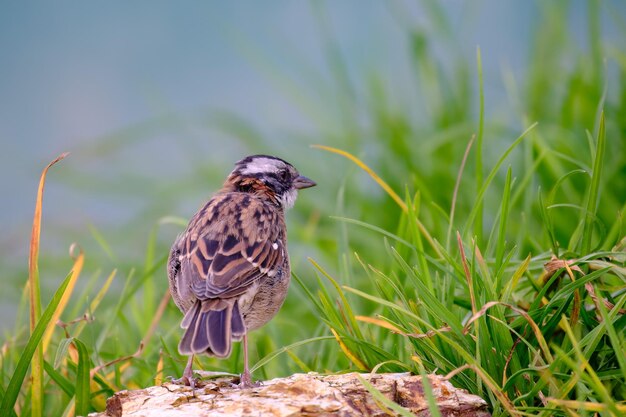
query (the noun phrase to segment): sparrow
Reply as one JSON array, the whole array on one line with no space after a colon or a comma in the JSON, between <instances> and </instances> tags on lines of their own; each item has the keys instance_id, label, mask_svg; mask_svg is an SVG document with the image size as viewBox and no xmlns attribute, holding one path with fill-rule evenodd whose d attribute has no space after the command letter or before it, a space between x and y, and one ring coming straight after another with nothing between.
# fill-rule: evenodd
<instances>
[{"instance_id":1,"label":"sparrow","mask_svg":"<svg viewBox=\"0 0 626 417\"><path fill-rule=\"evenodd\" d=\"M247 333L265 324L275 316L285 300L291 276L286 237L285 211L294 205L298 190L316 186L315 182L301 175L291 164L277 157L266 155L252 155L238 161L221 188L191 219L186 229L173 243L168 260L169 287L173 300L184 315L181 326L185 330L178 347L180 354L190 356L183 375L177 382L195 386L192 368L193 355L202 354L223 358L230 356L233 342L243 340L244 366L240 381L240 387L253 387L248 361Z\"/></svg>"}]
</instances>

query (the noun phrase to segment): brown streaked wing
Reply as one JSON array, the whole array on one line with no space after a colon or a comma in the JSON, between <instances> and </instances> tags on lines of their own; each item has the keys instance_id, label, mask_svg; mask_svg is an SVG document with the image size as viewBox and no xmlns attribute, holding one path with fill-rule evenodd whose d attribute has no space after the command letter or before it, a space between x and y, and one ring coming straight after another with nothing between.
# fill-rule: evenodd
<instances>
[{"instance_id":1,"label":"brown streaked wing","mask_svg":"<svg viewBox=\"0 0 626 417\"><path fill-rule=\"evenodd\" d=\"M282 265L286 254L283 241L284 222L279 211L256 197L243 193L226 193L215 196L192 219L185 234L187 239L183 248L180 276L180 285L190 289L198 299L223 298L235 296L244 292L253 282Z\"/></svg>"}]
</instances>

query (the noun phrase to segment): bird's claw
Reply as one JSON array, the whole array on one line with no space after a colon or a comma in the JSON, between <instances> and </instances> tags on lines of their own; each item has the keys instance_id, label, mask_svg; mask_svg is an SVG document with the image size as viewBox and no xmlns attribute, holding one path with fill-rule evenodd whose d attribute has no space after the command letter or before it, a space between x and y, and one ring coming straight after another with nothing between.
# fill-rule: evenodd
<instances>
[{"instance_id":1,"label":"bird's claw","mask_svg":"<svg viewBox=\"0 0 626 417\"><path fill-rule=\"evenodd\" d=\"M183 376L179 378L175 378L171 376L168 376L167 379L172 383L178 385L189 386L192 390L195 389L199 381L199 379L198 378L190 377L183 375Z\"/></svg>"},{"instance_id":2,"label":"bird's claw","mask_svg":"<svg viewBox=\"0 0 626 417\"><path fill-rule=\"evenodd\" d=\"M251 375L245 373L240 376L240 380L239 384L232 384L235 386L242 389L251 388L257 388L263 385L261 381L253 382L251 378Z\"/></svg>"}]
</instances>

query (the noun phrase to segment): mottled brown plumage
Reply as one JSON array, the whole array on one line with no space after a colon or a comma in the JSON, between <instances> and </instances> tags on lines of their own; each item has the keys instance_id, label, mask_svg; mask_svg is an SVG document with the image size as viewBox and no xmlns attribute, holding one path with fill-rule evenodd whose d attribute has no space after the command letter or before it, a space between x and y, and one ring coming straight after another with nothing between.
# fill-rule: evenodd
<instances>
[{"instance_id":1,"label":"mottled brown plumage","mask_svg":"<svg viewBox=\"0 0 626 417\"><path fill-rule=\"evenodd\" d=\"M290 268L287 248L284 210L294 204L298 189L314 186L314 182L300 175L293 166L278 158L264 155L254 155L239 161L225 182L223 188L194 215L184 233L177 238L172 247L168 263L168 274L171 294L176 304L185 315L181 324L185 331L179 346L180 353L191 357L181 381L192 384L191 360L194 354L203 353L225 358L230 355L233 341L244 340L244 369L241 382L244 387L252 384L247 359L247 332L258 328L266 323L278 312L286 296L290 278Z\"/></svg>"}]
</instances>

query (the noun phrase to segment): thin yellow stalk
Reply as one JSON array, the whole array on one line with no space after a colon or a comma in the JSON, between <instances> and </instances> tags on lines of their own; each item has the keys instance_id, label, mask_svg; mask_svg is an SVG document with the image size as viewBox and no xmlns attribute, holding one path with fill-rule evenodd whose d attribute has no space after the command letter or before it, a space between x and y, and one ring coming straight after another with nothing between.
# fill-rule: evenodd
<instances>
[{"instance_id":1,"label":"thin yellow stalk","mask_svg":"<svg viewBox=\"0 0 626 417\"><path fill-rule=\"evenodd\" d=\"M328 151L345 157L353 162L371 176L383 189L400 207L405 213L408 213L408 206L391 187L368 166L355 156L343 150L323 145L311 145L312 147ZM443 257L439 247L419 219L416 219L417 225L421 233L427 240L435 252L441 257Z\"/></svg>"},{"instance_id":2,"label":"thin yellow stalk","mask_svg":"<svg viewBox=\"0 0 626 417\"><path fill-rule=\"evenodd\" d=\"M408 208L406 204L392 188L380 177L368 166L359 159L353 155L345 151L336 148L323 145L312 145L313 148L317 148L338 154L343 156L349 159L362 169L368 173L385 191L391 197L395 200L397 204L401 207L404 212L408 212Z\"/></svg>"},{"instance_id":3,"label":"thin yellow stalk","mask_svg":"<svg viewBox=\"0 0 626 417\"><path fill-rule=\"evenodd\" d=\"M384 320L376 318L365 316L360 316L359 315L355 316L356 320L376 325L383 328L387 329L395 333L402 335L406 335L407 334L394 325Z\"/></svg>"},{"instance_id":4,"label":"thin yellow stalk","mask_svg":"<svg viewBox=\"0 0 626 417\"><path fill-rule=\"evenodd\" d=\"M562 399L550 397L546 397L547 402L556 404L569 409L572 411L577 411L584 410L589 412L602 413L609 411L609 407L607 404L596 402L589 402L573 400ZM626 405L616 404L615 407L620 413L626 414Z\"/></svg>"},{"instance_id":5,"label":"thin yellow stalk","mask_svg":"<svg viewBox=\"0 0 626 417\"><path fill-rule=\"evenodd\" d=\"M38 263L38 259L40 243L42 208L43 196L46 176L49 169L55 164L66 157L69 153L63 153L47 165L42 172L40 179L36 200L35 210L32 227L29 257L29 279L27 284L29 288L30 302L30 330L32 335L41 315L41 302ZM31 414L34 417L41 417L43 413L43 344L39 344L34 354L31 366L32 384L31 407L32 407Z\"/></svg>"},{"instance_id":6,"label":"thin yellow stalk","mask_svg":"<svg viewBox=\"0 0 626 417\"><path fill-rule=\"evenodd\" d=\"M355 364L360 370L364 371L368 370L367 366L355 355L350 350L341 339L341 338L335 330L331 328L331 331L339 344L341 349L351 362Z\"/></svg>"},{"instance_id":7,"label":"thin yellow stalk","mask_svg":"<svg viewBox=\"0 0 626 417\"><path fill-rule=\"evenodd\" d=\"M71 277L66 289L60 302L54 312L51 321L52 325L47 328L42 338L43 354L45 354L49 345L55 326L60 317L68 303L84 263L84 255L81 249L79 254L75 259L74 264L70 273ZM70 250L71 253L74 246L73 244Z\"/></svg>"}]
</instances>

